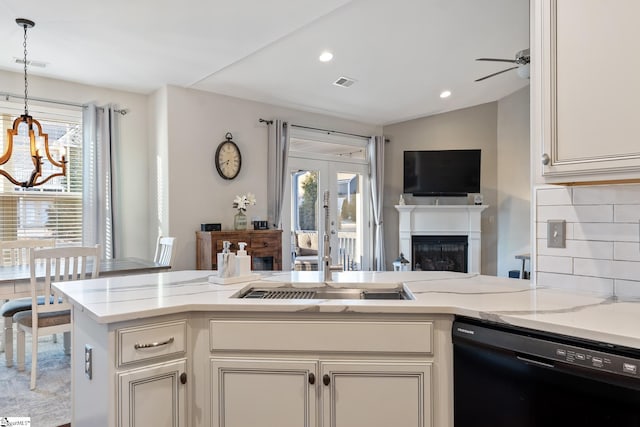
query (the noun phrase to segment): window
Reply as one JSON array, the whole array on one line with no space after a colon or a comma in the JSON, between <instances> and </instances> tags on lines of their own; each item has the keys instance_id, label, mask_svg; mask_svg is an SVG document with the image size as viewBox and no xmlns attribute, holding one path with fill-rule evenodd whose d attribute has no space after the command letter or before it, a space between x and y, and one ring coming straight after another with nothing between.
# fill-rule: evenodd
<instances>
[{"instance_id":1,"label":"window","mask_svg":"<svg viewBox=\"0 0 640 427\"><path fill-rule=\"evenodd\" d=\"M76 246L82 244L82 116L81 110L58 109L37 106L30 109L30 114L39 121L48 138L52 154L58 158L62 146L68 160L67 169L67 176L55 178L43 185L32 188L23 188L15 185L0 175L0 240L39 239L55 239L57 246ZM26 180L33 169L29 151L29 144L25 127L21 127L19 135L14 138L13 154L9 162L1 167L21 181ZM6 145L6 129L11 127L15 118L23 113L22 104L5 101L0 103L0 122L2 129L0 136L0 152L4 152ZM43 167L43 176L51 172L51 166L46 161Z\"/></svg>"}]
</instances>

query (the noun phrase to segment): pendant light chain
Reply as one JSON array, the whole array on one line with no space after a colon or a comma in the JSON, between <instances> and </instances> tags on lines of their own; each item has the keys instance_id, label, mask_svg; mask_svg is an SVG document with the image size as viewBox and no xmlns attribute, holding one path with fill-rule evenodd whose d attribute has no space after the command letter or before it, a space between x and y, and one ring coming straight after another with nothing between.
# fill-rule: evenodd
<instances>
[{"instance_id":1,"label":"pendant light chain","mask_svg":"<svg viewBox=\"0 0 640 427\"><path fill-rule=\"evenodd\" d=\"M25 116L28 116L28 107L27 103L28 95L28 90L27 67L27 24L23 25L24 31L24 39L23 43L24 53L24 87L25 85L24 94L24 102Z\"/></svg>"}]
</instances>

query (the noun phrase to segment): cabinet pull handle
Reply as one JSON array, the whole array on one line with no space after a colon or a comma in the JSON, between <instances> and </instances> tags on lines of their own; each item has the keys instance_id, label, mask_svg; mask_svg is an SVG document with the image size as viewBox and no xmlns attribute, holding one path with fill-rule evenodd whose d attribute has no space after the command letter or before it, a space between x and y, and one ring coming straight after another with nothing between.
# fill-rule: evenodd
<instances>
[{"instance_id":1,"label":"cabinet pull handle","mask_svg":"<svg viewBox=\"0 0 640 427\"><path fill-rule=\"evenodd\" d=\"M165 341L161 342L156 342L145 344L140 344L138 343L134 344L134 349L138 350L139 349L152 348L170 344L174 342L174 337L171 337Z\"/></svg>"},{"instance_id":2,"label":"cabinet pull handle","mask_svg":"<svg viewBox=\"0 0 640 427\"><path fill-rule=\"evenodd\" d=\"M313 385L314 383L315 385L315 377L314 373L309 373L308 378L309 384Z\"/></svg>"},{"instance_id":3,"label":"cabinet pull handle","mask_svg":"<svg viewBox=\"0 0 640 427\"><path fill-rule=\"evenodd\" d=\"M330 384L330 376L327 374L326 373L323 377L323 383L326 387L327 386Z\"/></svg>"},{"instance_id":4,"label":"cabinet pull handle","mask_svg":"<svg viewBox=\"0 0 640 427\"><path fill-rule=\"evenodd\" d=\"M183 385L187 383L187 374L183 372L180 376L180 381L182 385L183 383Z\"/></svg>"},{"instance_id":5,"label":"cabinet pull handle","mask_svg":"<svg viewBox=\"0 0 640 427\"><path fill-rule=\"evenodd\" d=\"M542 156L542 164L544 165L548 165L550 162L550 158L548 154L544 153Z\"/></svg>"}]
</instances>

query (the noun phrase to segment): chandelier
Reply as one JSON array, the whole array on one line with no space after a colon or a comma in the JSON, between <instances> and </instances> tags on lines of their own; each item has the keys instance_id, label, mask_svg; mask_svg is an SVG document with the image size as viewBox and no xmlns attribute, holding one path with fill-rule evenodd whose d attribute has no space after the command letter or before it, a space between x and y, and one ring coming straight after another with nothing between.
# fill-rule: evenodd
<instances>
[{"instance_id":1,"label":"chandelier","mask_svg":"<svg viewBox=\"0 0 640 427\"><path fill-rule=\"evenodd\" d=\"M53 158L51 154L47 134L42 132L42 125L28 113L27 45L27 29L34 27L35 23L29 19L17 18L16 23L24 29L24 114L16 118L13 122L12 128L7 129L7 142L4 152L0 157L0 167L8 163L12 155L15 136L19 135L20 127L26 126L29 140L30 150L30 154L34 168L27 180L21 181L13 177L9 171L3 168L0 168L0 175L2 175L15 185L27 188L37 186L44 184L55 177L66 175L66 162L64 152L62 152L59 162ZM42 177L42 168L44 159L43 154L48 162L53 166L53 172L46 177ZM39 139L36 138L36 131ZM38 140L43 142L38 144ZM55 168L59 168L58 172Z\"/></svg>"}]
</instances>

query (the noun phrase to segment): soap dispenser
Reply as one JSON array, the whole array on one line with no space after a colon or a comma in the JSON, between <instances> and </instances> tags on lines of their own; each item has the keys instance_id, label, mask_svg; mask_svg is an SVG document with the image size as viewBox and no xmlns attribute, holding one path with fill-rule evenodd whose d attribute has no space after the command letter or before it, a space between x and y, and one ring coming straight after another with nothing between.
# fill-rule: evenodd
<instances>
[{"instance_id":1,"label":"soap dispenser","mask_svg":"<svg viewBox=\"0 0 640 427\"><path fill-rule=\"evenodd\" d=\"M231 243L228 241L223 241L223 248L222 252L217 254L217 265L218 277L223 278L228 278L233 276L235 272L235 254L230 252L230 247Z\"/></svg>"},{"instance_id":2,"label":"soap dispenser","mask_svg":"<svg viewBox=\"0 0 640 427\"><path fill-rule=\"evenodd\" d=\"M238 245L240 249L237 251L235 261L235 270L237 276L246 276L251 274L251 257L247 255L247 253L245 249L247 244L246 242L239 242Z\"/></svg>"}]
</instances>

